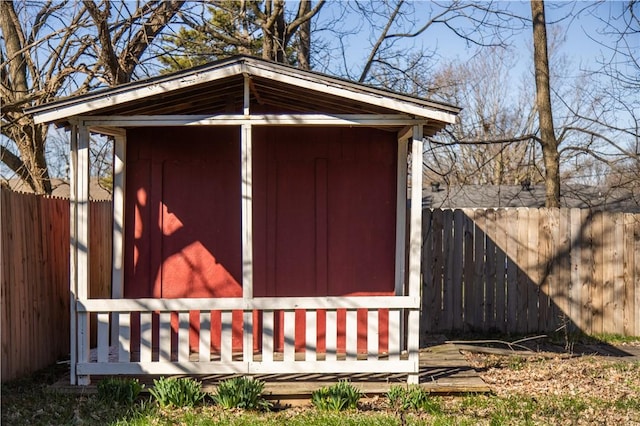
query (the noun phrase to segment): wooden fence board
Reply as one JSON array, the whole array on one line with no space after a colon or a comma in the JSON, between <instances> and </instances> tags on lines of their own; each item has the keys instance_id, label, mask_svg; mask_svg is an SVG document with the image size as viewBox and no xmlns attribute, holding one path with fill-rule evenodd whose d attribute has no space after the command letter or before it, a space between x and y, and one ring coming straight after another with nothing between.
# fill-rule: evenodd
<instances>
[{"instance_id":1,"label":"wooden fence board","mask_svg":"<svg viewBox=\"0 0 640 426\"><path fill-rule=\"evenodd\" d=\"M506 221L509 232L507 239L507 321L510 330L515 331L516 329L517 318L518 296L517 285L518 287L518 277L517 256L519 243L518 242L518 211L514 209L508 211Z\"/></svg>"},{"instance_id":2,"label":"wooden fence board","mask_svg":"<svg viewBox=\"0 0 640 426\"><path fill-rule=\"evenodd\" d=\"M474 277L474 231L473 210L465 209L464 211L463 231L464 235L463 241L464 247L464 256L462 270L463 268L463 285L464 307L463 313L464 317L464 330L467 331L473 324L473 317L474 295L473 291Z\"/></svg>"},{"instance_id":3,"label":"wooden fence board","mask_svg":"<svg viewBox=\"0 0 640 426\"><path fill-rule=\"evenodd\" d=\"M612 262L614 258L615 232L615 217L612 215L600 215L602 220L602 233L603 231L602 242L603 246L602 251L602 273L603 277L602 296L602 333L610 333L613 328L614 298L614 268Z\"/></svg>"},{"instance_id":4,"label":"wooden fence board","mask_svg":"<svg viewBox=\"0 0 640 426\"><path fill-rule=\"evenodd\" d=\"M539 299L538 330L547 330L550 321L549 317L552 315L550 303L552 291L552 275L553 271L551 266L553 262L552 253L552 233L551 229L553 221L552 213L556 209L540 209L537 226L539 227L539 252L538 256L539 262L539 266L538 271L539 275L538 279L539 285Z\"/></svg>"},{"instance_id":5,"label":"wooden fence board","mask_svg":"<svg viewBox=\"0 0 640 426\"><path fill-rule=\"evenodd\" d=\"M505 322L506 314L506 285L507 237L508 231L505 222L505 209L500 209L496 211L495 220L496 227L495 232L496 256L496 266L495 295L495 325L497 330L501 332L506 332L506 326Z\"/></svg>"},{"instance_id":6,"label":"wooden fence board","mask_svg":"<svg viewBox=\"0 0 640 426\"><path fill-rule=\"evenodd\" d=\"M474 269L473 302L472 306L473 312L472 317L474 320L475 328L479 331L485 329L484 316L485 305L486 301L485 296L484 275L485 261L486 263L485 254L486 256L485 244L486 236L484 232L485 226L485 211L478 209L474 211L474 220L475 224L474 233Z\"/></svg>"},{"instance_id":7,"label":"wooden fence board","mask_svg":"<svg viewBox=\"0 0 640 426\"><path fill-rule=\"evenodd\" d=\"M539 250L539 219L539 209L529 209L527 226L528 230L528 239L522 243L527 247L528 256L527 267L526 271L529 281L527 289L527 332L532 332L538 330L539 296L540 284L539 279L540 275L539 271L540 267L540 263L538 258Z\"/></svg>"},{"instance_id":8,"label":"wooden fence board","mask_svg":"<svg viewBox=\"0 0 640 426\"><path fill-rule=\"evenodd\" d=\"M635 298L634 278L635 260L634 254L635 250L634 232L635 222L634 214L625 213L623 216L624 228L623 278L624 288L624 294L622 298L623 304L623 334L632 336L636 333L634 317L636 309L640 309L640 306L634 306Z\"/></svg>"},{"instance_id":9,"label":"wooden fence board","mask_svg":"<svg viewBox=\"0 0 640 426\"><path fill-rule=\"evenodd\" d=\"M610 327L611 333L617 333L617 330L624 330L624 308L625 294L624 271L624 214L617 212L613 213L614 223L614 233L613 250L611 264L613 271L613 305L612 326Z\"/></svg>"},{"instance_id":10,"label":"wooden fence board","mask_svg":"<svg viewBox=\"0 0 640 426\"><path fill-rule=\"evenodd\" d=\"M434 290L433 261L433 235L432 210L426 208L423 212L423 255L422 261L423 269L423 282L421 306L421 330L427 334L435 332L433 327L434 321L433 313L430 305L425 302L430 299L430 296Z\"/></svg>"},{"instance_id":11,"label":"wooden fence board","mask_svg":"<svg viewBox=\"0 0 640 426\"><path fill-rule=\"evenodd\" d=\"M562 295L555 303L557 309L554 313L556 321L560 323L566 322L570 317L570 309L571 255L572 240L571 234L570 209L560 209L558 219L558 232L559 232L557 256L558 270L557 274L560 291Z\"/></svg>"},{"instance_id":12,"label":"wooden fence board","mask_svg":"<svg viewBox=\"0 0 640 426\"><path fill-rule=\"evenodd\" d=\"M496 215L494 209L486 210L485 221L485 259L484 276L485 292L484 315L485 322L484 325L484 330L495 330L496 326L495 315L495 293L496 271L496 242L495 221Z\"/></svg>"},{"instance_id":13,"label":"wooden fence board","mask_svg":"<svg viewBox=\"0 0 640 426\"><path fill-rule=\"evenodd\" d=\"M517 256L518 278L516 293L517 294L516 325L515 331L518 333L528 333L528 312L529 302L528 298L531 281L528 273L529 267L529 246L527 241L528 237L528 229L529 209L523 209L518 211L517 241Z\"/></svg>"},{"instance_id":14,"label":"wooden fence board","mask_svg":"<svg viewBox=\"0 0 640 426\"><path fill-rule=\"evenodd\" d=\"M23 376L53 363L59 358L69 355L69 200L17 193L2 189L1 194L0 228L2 249L0 272L2 279L2 382ZM91 202L92 209L96 209L95 218L99 223L92 226L96 234L91 236L97 245L92 251L92 266L98 274L110 271L111 255L111 207L109 202L96 203ZM109 285L110 275L92 281ZM97 294L102 297L106 290L104 286Z\"/></svg>"},{"instance_id":15,"label":"wooden fence board","mask_svg":"<svg viewBox=\"0 0 640 426\"><path fill-rule=\"evenodd\" d=\"M473 330L497 330L510 333L552 332L565 324L571 333L579 330L591 334L606 332L629 335L639 335L640 277L640 214L605 213L576 209L464 209L451 212L434 210L429 212L437 219L438 236L426 236L425 250L437 247L438 255L424 257L425 289L435 281L433 299L425 304L441 308L432 319L426 319L423 312L423 330L443 332Z\"/></svg>"},{"instance_id":16,"label":"wooden fence board","mask_svg":"<svg viewBox=\"0 0 640 426\"><path fill-rule=\"evenodd\" d=\"M443 267L445 270L442 282L442 290L441 313L442 311L441 328L444 330L453 330L453 304L454 268L457 268L456 261L454 257L454 231L453 210L444 210L443 221L443 245L442 249L444 257L443 262Z\"/></svg>"},{"instance_id":17,"label":"wooden fence board","mask_svg":"<svg viewBox=\"0 0 640 426\"><path fill-rule=\"evenodd\" d=\"M635 216L634 231L634 276L633 280L634 284L634 291L635 295L633 312L635 313L635 331L633 335L640 336L640 217Z\"/></svg>"},{"instance_id":18,"label":"wooden fence board","mask_svg":"<svg viewBox=\"0 0 640 426\"><path fill-rule=\"evenodd\" d=\"M463 259L464 229L463 231L464 213L458 209L453 212L454 228L453 255L452 267L453 269L453 280L451 292L452 300L452 310L450 314L453 316L452 323L452 330L463 330L463 297L463 269L462 265Z\"/></svg>"}]
</instances>

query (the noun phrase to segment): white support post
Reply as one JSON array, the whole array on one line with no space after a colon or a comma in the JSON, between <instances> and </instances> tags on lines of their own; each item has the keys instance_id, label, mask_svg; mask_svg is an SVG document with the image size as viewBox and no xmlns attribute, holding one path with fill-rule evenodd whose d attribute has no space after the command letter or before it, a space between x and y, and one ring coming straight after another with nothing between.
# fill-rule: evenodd
<instances>
[{"instance_id":1,"label":"white support post","mask_svg":"<svg viewBox=\"0 0 640 426\"><path fill-rule=\"evenodd\" d=\"M77 318L76 314L77 286L77 196L78 165L77 163L78 145L78 126L73 123L71 127L70 150L70 255L70 277L69 281L70 321L70 384L75 385L77 380L76 375L77 351Z\"/></svg>"},{"instance_id":2,"label":"white support post","mask_svg":"<svg viewBox=\"0 0 640 426\"><path fill-rule=\"evenodd\" d=\"M121 299L124 295L124 243L125 209L126 155L126 134L114 136L113 191L113 228L112 251L112 282L111 295L112 299ZM119 318L119 313L113 313L111 327L111 344L118 342L119 334L118 330Z\"/></svg>"},{"instance_id":3,"label":"white support post","mask_svg":"<svg viewBox=\"0 0 640 426\"><path fill-rule=\"evenodd\" d=\"M411 195L409 255L409 296L419 297L421 293L421 259L422 237L422 194L423 132L422 126L413 126L412 153L411 182ZM407 348L409 359L415 362L416 373L408 374L408 383L419 383L419 327L420 313L418 309L410 309L407 318Z\"/></svg>"},{"instance_id":4,"label":"white support post","mask_svg":"<svg viewBox=\"0 0 640 426\"><path fill-rule=\"evenodd\" d=\"M395 252L396 256L395 265L395 295L400 296L404 295L405 291L406 245L406 224L407 202L407 162L408 140L407 138L398 139L397 154L397 186L396 227L396 245Z\"/></svg>"},{"instance_id":5,"label":"white support post","mask_svg":"<svg viewBox=\"0 0 640 426\"><path fill-rule=\"evenodd\" d=\"M253 232L252 209L252 129L251 124L243 124L241 127L241 194L242 198L241 202L242 228L242 277L243 299L253 299L253 241L252 236ZM243 358L246 360L252 359L253 347L253 333L248 331L253 329L253 315L245 314L243 317ZM245 117L250 117L250 76L244 75L243 113Z\"/></svg>"},{"instance_id":6,"label":"white support post","mask_svg":"<svg viewBox=\"0 0 640 426\"><path fill-rule=\"evenodd\" d=\"M77 196L76 200L77 208L77 233L76 237L77 251L77 298L81 300L88 300L89 292L90 266L89 253L89 185L90 171L89 146L90 140L88 128L81 124L78 129L77 180ZM84 312L78 315L77 327L78 363L85 363L89 361L90 342L89 338L90 326L88 313ZM77 384L82 385L88 385L91 379L87 374L77 378Z\"/></svg>"}]
</instances>

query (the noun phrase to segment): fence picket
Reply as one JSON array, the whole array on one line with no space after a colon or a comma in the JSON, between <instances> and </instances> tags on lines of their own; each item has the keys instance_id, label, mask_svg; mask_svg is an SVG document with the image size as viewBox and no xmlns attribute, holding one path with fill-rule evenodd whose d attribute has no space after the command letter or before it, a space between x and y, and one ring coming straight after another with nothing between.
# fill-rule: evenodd
<instances>
[{"instance_id":1,"label":"fence picket","mask_svg":"<svg viewBox=\"0 0 640 426\"><path fill-rule=\"evenodd\" d=\"M508 231L505 224L506 213L506 209L497 209L495 219L496 269L496 278L494 287L495 295L495 321L496 329L501 332L506 331L506 276L507 272L506 268L507 256L507 235Z\"/></svg>"},{"instance_id":2,"label":"fence picket","mask_svg":"<svg viewBox=\"0 0 640 426\"><path fill-rule=\"evenodd\" d=\"M452 266L453 270L452 281L452 288L450 289L451 299L451 312L447 314L452 316L451 323L452 330L461 330L463 327L463 267L462 265L463 259L464 230L463 232L464 214L460 209L453 211L453 245Z\"/></svg>"},{"instance_id":3,"label":"fence picket","mask_svg":"<svg viewBox=\"0 0 640 426\"><path fill-rule=\"evenodd\" d=\"M612 214L614 219L614 226L611 264L613 271L613 306L612 323L610 326L611 333L617 333L617 330L624 330L624 306L625 294L624 271L624 214L616 212Z\"/></svg>"},{"instance_id":4,"label":"fence picket","mask_svg":"<svg viewBox=\"0 0 640 426\"><path fill-rule=\"evenodd\" d=\"M624 304L623 310L623 334L633 336L636 332L634 318L635 310L640 309L640 307L635 307L634 303L635 299L634 276L635 263L634 252L634 227L635 219L633 214L624 213L624 265L623 270L624 292L623 300Z\"/></svg>"}]
</instances>

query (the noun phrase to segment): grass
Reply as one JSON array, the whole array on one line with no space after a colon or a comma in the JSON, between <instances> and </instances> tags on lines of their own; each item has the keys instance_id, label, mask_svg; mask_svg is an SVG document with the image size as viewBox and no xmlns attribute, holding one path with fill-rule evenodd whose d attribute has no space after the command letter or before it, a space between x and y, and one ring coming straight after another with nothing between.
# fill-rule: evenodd
<instances>
[{"instance_id":1,"label":"grass","mask_svg":"<svg viewBox=\"0 0 640 426\"><path fill-rule=\"evenodd\" d=\"M400 387L391 392L392 398L382 397L359 401L356 409L345 411L328 411L316 409L310 405L305 407L293 407L265 412L240 409L226 409L207 398L203 404L189 407L162 406L148 394L140 396L131 404L101 398L96 394L59 394L48 388L64 372L58 367L40 372L31 377L2 385L2 397L1 424L20 425L62 425L66 424L89 425L171 425L175 424L194 425L312 425L463 425L597 424L601 422L613 424L640 423L640 389L634 386L629 394L619 396L613 403L588 395L556 394L535 395L514 393L505 396L481 394L447 397L436 397L421 393L418 388ZM602 375L618 374L622 383L633 382L640 372L640 363L620 363L607 364L589 371ZM506 362L502 368L518 372L522 371L522 362ZM390 402L394 397L396 401L395 408Z\"/></svg>"}]
</instances>

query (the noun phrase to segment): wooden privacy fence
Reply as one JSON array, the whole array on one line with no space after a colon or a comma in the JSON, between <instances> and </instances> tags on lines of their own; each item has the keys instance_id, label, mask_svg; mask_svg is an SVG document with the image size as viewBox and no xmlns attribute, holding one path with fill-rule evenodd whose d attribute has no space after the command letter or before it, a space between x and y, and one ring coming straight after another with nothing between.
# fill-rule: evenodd
<instances>
[{"instance_id":1,"label":"wooden privacy fence","mask_svg":"<svg viewBox=\"0 0 640 426\"><path fill-rule=\"evenodd\" d=\"M423 284L421 322L421 333L460 331L497 331L511 333L553 332L563 325L591 334L613 333L631 336L640 336L640 214L601 212L577 209L503 209L423 210Z\"/></svg>"},{"instance_id":2,"label":"wooden privacy fence","mask_svg":"<svg viewBox=\"0 0 640 426\"><path fill-rule=\"evenodd\" d=\"M69 200L18 193L2 189L0 193L0 218L1 256L0 260L2 325L1 324L2 381L20 377L51 364L61 357L67 357L69 352L69 249ZM108 297L110 293L111 253L111 201L91 202L91 292L93 297Z\"/></svg>"},{"instance_id":3,"label":"wooden privacy fence","mask_svg":"<svg viewBox=\"0 0 640 426\"><path fill-rule=\"evenodd\" d=\"M549 332L566 323L589 334L610 333L640 336L640 214L590 212L578 209L492 209L486 210L424 210L423 283L421 322L421 333L460 331L497 331L513 333ZM2 189L0 203L2 336L2 381L22 376L52 363L69 352L69 200L16 193ZM90 228L91 278L90 298L110 297L112 215L111 202L91 202ZM93 329L90 335L104 337L104 329ZM91 326L103 323L93 313Z\"/></svg>"}]
</instances>

